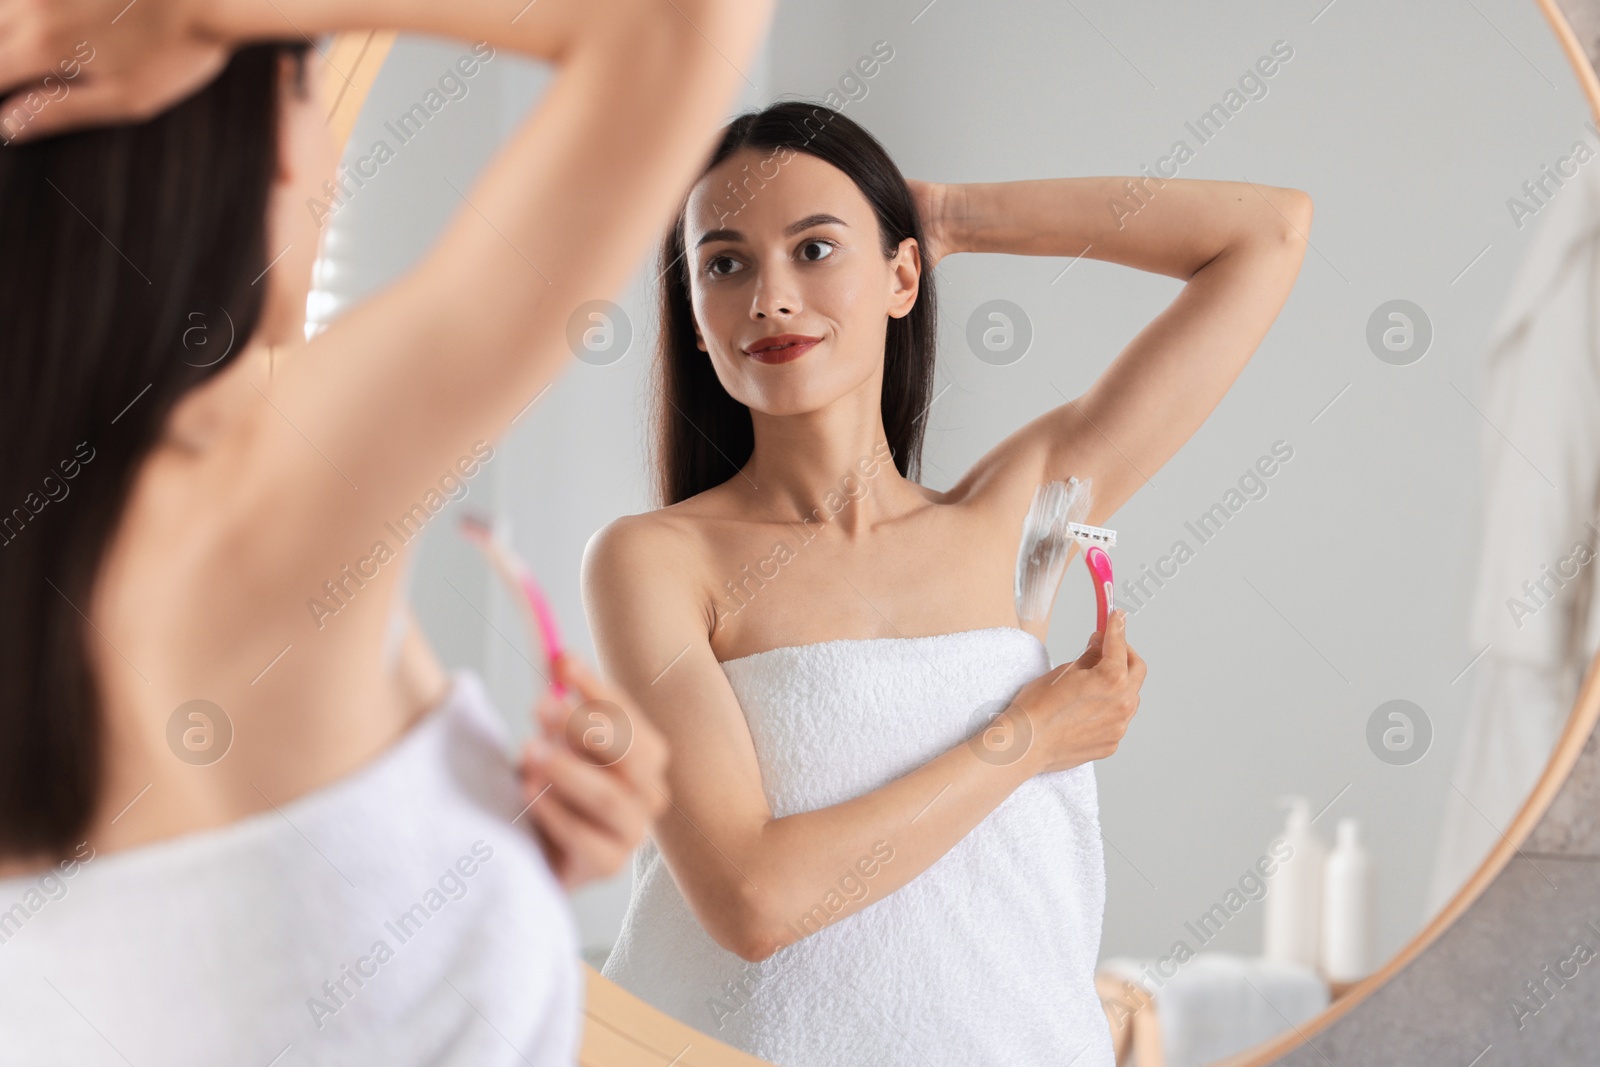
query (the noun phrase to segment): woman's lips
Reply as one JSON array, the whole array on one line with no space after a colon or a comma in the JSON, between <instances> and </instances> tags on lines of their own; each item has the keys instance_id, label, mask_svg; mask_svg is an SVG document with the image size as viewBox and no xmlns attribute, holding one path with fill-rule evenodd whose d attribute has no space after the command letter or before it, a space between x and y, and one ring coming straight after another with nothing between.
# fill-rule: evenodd
<instances>
[{"instance_id":1,"label":"woman's lips","mask_svg":"<svg viewBox=\"0 0 1600 1067\"><path fill-rule=\"evenodd\" d=\"M788 362L798 358L819 343L820 339L786 344L779 347L767 348L748 353L749 357L759 362L770 364L778 364Z\"/></svg>"}]
</instances>

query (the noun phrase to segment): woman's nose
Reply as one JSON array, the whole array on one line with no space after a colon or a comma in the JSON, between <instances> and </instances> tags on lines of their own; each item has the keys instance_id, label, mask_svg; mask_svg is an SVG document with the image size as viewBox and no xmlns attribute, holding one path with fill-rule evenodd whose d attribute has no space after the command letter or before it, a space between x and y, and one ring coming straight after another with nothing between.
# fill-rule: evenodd
<instances>
[{"instance_id":1,"label":"woman's nose","mask_svg":"<svg viewBox=\"0 0 1600 1067\"><path fill-rule=\"evenodd\" d=\"M799 310L800 304L790 279L784 276L783 271L763 271L763 277L758 280L753 298L752 313L756 319L791 316Z\"/></svg>"}]
</instances>

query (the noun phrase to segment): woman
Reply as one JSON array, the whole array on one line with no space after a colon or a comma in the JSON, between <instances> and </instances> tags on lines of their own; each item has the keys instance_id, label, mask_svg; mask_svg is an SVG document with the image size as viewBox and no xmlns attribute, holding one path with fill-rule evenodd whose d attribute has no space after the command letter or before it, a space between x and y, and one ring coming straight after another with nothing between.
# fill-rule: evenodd
<instances>
[{"instance_id":1,"label":"woman","mask_svg":"<svg viewBox=\"0 0 1600 1067\"><path fill-rule=\"evenodd\" d=\"M660 738L645 728L611 768L560 749L532 768L525 792L475 674L445 678L414 631L397 657L387 637L404 550L385 530L494 457L489 444L564 364L570 309L620 285L698 167L771 6L724 0L546 0L514 17L490 0L445 5L318 0L38 4L0 0L0 83L6 144L0 153L0 574L0 1038L7 1061L35 1063L572 1063L582 991L573 918L559 889L611 869L662 804ZM244 44L378 23L515 49L558 66L545 101L490 166L436 246L412 271L306 343L304 309L319 232L306 203L320 197L339 157L312 89L325 72L303 45ZM585 699L627 700L572 662L556 670Z\"/></svg>"},{"instance_id":2,"label":"woman","mask_svg":"<svg viewBox=\"0 0 1600 1067\"><path fill-rule=\"evenodd\" d=\"M1078 661L1050 670L1045 622L1018 618L1012 576L1025 513L1039 484L1076 475L1094 489L1089 523L1102 524L1191 436L1234 381L1285 301L1302 259L1311 201L1297 190L1224 182L1135 179L1144 190L1131 200L1124 178L1079 178L952 186L906 182L878 143L848 118L824 108L785 102L733 121L663 244L657 476L661 510L617 520L594 537L585 556L585 596L601 661L669 738L672 803L635 861L635 894L605 974L694 1026L785 1067L846 1063L1111 1064L1111 1044L1093 984L1105 887L1092 762L1116 750L1146 671L1117 612ZM931 391L935 326L930 268L945 255L965 251L1102 258L1186 280L1174 302L1139 333L1085 394L1017 429L943 493L916 482Z\"/></svg>"}]
</instances>

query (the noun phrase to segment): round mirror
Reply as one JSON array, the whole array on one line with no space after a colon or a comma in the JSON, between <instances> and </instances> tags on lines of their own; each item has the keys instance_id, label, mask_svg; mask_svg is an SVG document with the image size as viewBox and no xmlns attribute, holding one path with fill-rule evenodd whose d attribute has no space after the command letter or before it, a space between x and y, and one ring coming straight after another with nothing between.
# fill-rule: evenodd
<instances>
[{"instance_id":1,"label":"round mirror","mask_svg":"<svg viewBox=\"0 0 1600 1067\"><path fill-rule=\"evenodd\" d=\"M1297 281L1242 373L1192 436L1110 517L1114 599L1149 670L1138 714L1114 755L1094 762L1104 903L1094 974L1117 1064L1261 1063L1292 1050L1386 981L1463 913L1549 803L1593 723L1593 686L1578 700L1599 636L1595 357L1588 345L1585 232L1600 216L1594 77L1582 49L1600 18L1530 2L1421 11L1321 3L1292 12L1234 3L1150 12L1113 6L962 6L945 1L889 12L838 2L782 6L742 104L753 111L782 98L829 105L871 132L907 177L941 183L995 183L1107 174L1128 180L1104 200L1105 215L1130 228L1173 178L1304 189L1316 207ZM1047 255L959 253L939 262L938 362L926 420L922 484L946 491L1019 426L1080 399L1185 285L1061 245ZM647 454L659 273L648 263L625 293L601 294L607 335L520 415L474 505L501 513L575 636L583 634L578 561L595 530L653 506ZM333 202L315 312L325 320L412 260L466 195L475 172L544 88L542 70L504 53L380 163L372 150L468 45L401 37L361 103L344 160L367 179ZM923 1003L883 1002L869 985L762 999L759 987L694 990L694 1010L633 995L613 953L639 881L671 876L650 843L630 871L575 898L591 968L584 1063L758 1064L722 1022L741 1015L826 1012L836 1064L881 1048L904 1064L944 1062L943 1019L988 1011L982 1001L927 987ZM517 610L465 546L435 535L421 544L409 595L444 658L478 669L501 708L526 708L535 694ZM995 914L996 948L981 983L997 1003L1025 996L1031 975L1007 946L1070 936L1049 917ZM1097 622L1093 581L1075 556L1063 576L1045 642L1053 665L1075 660ZM747 968L766 976L783 971L783 949ZM858 637L844 612L827 638ZM365 70L386 49L366 36ZM971 884L969 906L981 913L987 892Z\"/></svg>"}]
</instances>

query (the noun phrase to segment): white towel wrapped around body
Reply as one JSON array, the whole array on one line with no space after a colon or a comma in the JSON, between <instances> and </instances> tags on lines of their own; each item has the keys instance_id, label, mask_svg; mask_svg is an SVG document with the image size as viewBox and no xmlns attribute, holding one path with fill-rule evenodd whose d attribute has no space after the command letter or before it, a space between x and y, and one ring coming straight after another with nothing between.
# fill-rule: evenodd
<instances>
[{"instance_id":1,"label":"white towel wrapped around body","mask_svg":"<svg viewBox=\"0 0 1600 1067\"><path fill-rule=\"evenodd\" d=\"M754 964L722 948L699 925L651 841L636 854L633 892L621 936L602 973L667 1013L736 1047L784 1067L922 1067L1003 1062L1011 1067L1112 1067L1110 1032L1093 982L1104 907L1104 869L1093 764L1029 778L935 864L887 896L857 869L822 872L818 882L872 901ZM779 648L723 663L748 722L774 817L831 806L880 788L966 740L1028 681L1050 669L1048 650L1027 631L1006 627L913 638L850 639ZM894 863L892 831L867 865Z\"/></svg>"},{"instance_id":2,"label":"white towel wrapped around body","mask_svg":"<svg viewBox=\"0 0 1600 1067\"><path fill-rule=\"evenodd\" d=\"M578 1052L584 992L576 923L565 894L528 830L514 821L524 804L502 721L473 670L459 669L446 698L385 750L342 779L227 825L117 851L83 850L70 870L0 879L0 1062L37 1067L252 1064L291 1067L380 1064L390 1067L554 1067L572 1064Z\"/></svg>"}]
</instances>

